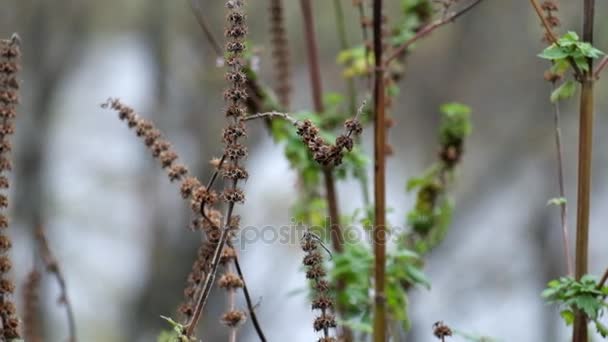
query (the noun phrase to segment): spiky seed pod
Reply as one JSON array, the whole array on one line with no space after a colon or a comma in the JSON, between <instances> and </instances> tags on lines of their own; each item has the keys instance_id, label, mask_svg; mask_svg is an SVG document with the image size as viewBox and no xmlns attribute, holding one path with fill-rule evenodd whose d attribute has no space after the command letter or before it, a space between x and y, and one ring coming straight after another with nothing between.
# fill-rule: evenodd
<instances>
[{"instance_id":1,"label":"spiky seed pod","mask_svg":"<svg viewBox=\"0 0 608 342\"><path fill-rule=\"evenodd\" d=\"M323 266L323 259L322 255L319 251L318 242L310 233L306 233L301 242L301 246L306 254L303 259L303 263L306 268L306 275L307 279L311 280L314 294L314 298L311 304L312 310L320 310L321 314L314 321L313 326L316 331L323 331L323 336L322 340L332 341L329 335L329 329L337 327L335 318L330 312L334 308L334 303L329 293L330 288L328 282L324 279L326 272Z\"/></svg>"},{"instance_id":2,"label":"spiky seed pod","mask_svg":"<svg viewBox=\"0 0 608 342\"><path fill-rule=\"evenodd\" d=\"M238 326L244 322L247 316L246 315L243 311L237 310L231 310L223 315L221 320L223 324L225 324L227 327L234 328Z\"/></svg>"}]
</instances>

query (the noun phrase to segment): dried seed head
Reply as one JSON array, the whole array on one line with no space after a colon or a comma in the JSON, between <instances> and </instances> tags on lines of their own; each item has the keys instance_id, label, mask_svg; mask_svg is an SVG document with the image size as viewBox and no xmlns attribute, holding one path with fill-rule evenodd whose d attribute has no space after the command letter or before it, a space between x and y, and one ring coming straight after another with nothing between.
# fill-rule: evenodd
<instances>
[{"instance_id":1,"label":"dried seed head","mask_svg":"<svg viewBox=\"0 0 608 342\"><path fill-rule=\"evenodd\" d=\"M186 166L182 164L175 164L170 166L168 174L170 181L176 181L180 180L185 176L188 174L188 170Z\"/></svg>"},{"instance_id":2,"label":"dried seed head","mask_svg":"<svg viewBox=\"0 0 608 342\"><path fill-rule=\"evenodd\" d=\"M236 160L241 159L247 156L248 154L247 148L244 145L236 143L235 144L231 144L227 146L226 145L225 152L226 157L232 160Z\"/></svg>"},{"instance_id":3,"label":"dried seed head","mask_svg":"<svg viewBox=\"0 0 608 342\"><path fill-rule=\"evenodd\" d=\"M433 332L436 337L440 339L444 339L445 337L452 336L452 332L450 328L441 321L439 321L433 324Z\"/></svg>"},{"instance_id":4,"label":"dried seed head","mask_svg":"<svg viewBox=\"0 0 608 342\"><path fill-rule=\"evenodd\" d=\"M361 134L363 130L362 125L360 121L356 119L350 119L345 122L344 126L347 132L351 132L356 135L360 135Z\"/></svg>"},{"instance_id":5,"label":"dried seed head","mask_svg":"<svg viewBox=\"0 0 608 342\"><path fill-rule=\"evenodd\" d=\"M244 193L241 189L235 188L229 188L231 189L226 189L222 192L221 197L221 198L224 202L231 203L243 203L245 199L245 197Z\"/></svg>"},{"instance_id":6,"label":"dried seed head","mask_svg":"<svg viewBox=\"0 0 608 342\"><path fill-rule=\"evenodd\" d=\"M221 320L223 324L224 324L229 327L235 327L244 322L246 318L246 314L244 312L237 310L231 310L223 315Z\"/></svg>"},{"instance_id":7,"label":"dried seed head","mask_svg":"<svg viewBox=\"0 0 608 342\"><path fill-rule=\"evenodd\" d=\"M184 199L187 199L191 197L195 190L201 187L201 184L199 180L193 177L189 177L185 179L184 179L182 183L180 188L181 194Z\"/></svg>"},{"instance_id":8,"label":"dried seed head","mask_svg":"<svg viewBox=\"0 0 608 342\"><path fill-rule=\"evenodd\" d=\"M336 323L335 316L334 316L330 314L322 314L322 315L316 318L313 324L313 326L316 331L320 331L336 327Z\"/></svg>"},{"instance_id":9,"label":"dried seed head","mask_svg":"<svg viewBox=\"0 0 608 342\"><path fill-rule=\"evenodd\" d=\"M227 273L223 275L222 276L218 282L219 287L224 289L231 290L242 288L244 284L240 277L234 273Z\"/></svg>"},{"instance_id":10,"label":"dried seed head","mask_svg":"<svg viewBox=\"0 0 608 342\"><path fill-rule=\"evenodd\" d=\"M333 309L333 300L325 295L319 295L312 303L312 310L317 309L322 310Z\"/></svg>"}]
</instances>

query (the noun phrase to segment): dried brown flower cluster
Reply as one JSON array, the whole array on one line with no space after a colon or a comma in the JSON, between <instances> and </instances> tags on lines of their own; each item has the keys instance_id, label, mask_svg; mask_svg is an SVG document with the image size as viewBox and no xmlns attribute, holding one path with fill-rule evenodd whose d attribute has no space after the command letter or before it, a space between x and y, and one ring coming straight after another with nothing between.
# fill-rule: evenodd
<instances>
[{"instance_id":1,"label":"dried brown flower cluster","mask_svg":"<svg viewBox=\"0 0 608 342\"><path fill-rule=\"evenodd\" d=\"M560 26L560 21L556 14L559 10L559 7L556 1L551 0L547 0L541 4L541 8L545 14L545 19L550 28L553 29ZM552 39L547 31L545 31L543 39L546 43L551 43Z\"/></svg>"},{"instance_id":2,"label":"dried brown flower cluster","mask_svg":"<svg viewBox=\"0 0 608 342\"><path fill-rule=\"evenodd\" d=\"M357 117L347 120L344 125L345 132L338 136L334 144L331 144L321 137L319 128L313 124L310 120L299 121L295 124L297 128L297 133L312 153L315 161L324 166L336 166L341 165L345 150L352 151L354 144L352 135L360 135L362 132L362 125Z\"/></svg>"},{"instance_id":3,"label":"dried brown flower cluster","mask_svg":"<svg viewBox=\"0 0 608 342\"><path fill-rule=\"evenodd\" d=\"M554 29L560 26L560 21L556 14L559 10L559 7L556 1L545 1L541 4L541 8L544 13L545 20L550 29ZM556 73L551 70L547 70L544 74L544 79L549 82L554 83L558 82L562 79L562 75ZM551 33L544 29L543 41L548 44L552 43Z\"/></svg>"},{"instance_id":4,"label":"dried brown flower cluster","mask_svg":"<svg viewBox=\"0 0 608 342\"><path fill-rule=\"evenodd\" d=\"M10 157L11 148L10 139L14 132L15 127L16 107L19 102L19 83L17 76L20 66L20 40L16 34L9 40L0 40L0 188L6 190L9 186L7 174L12 168ZM5 234L8 227L8 219L4 212L8 206L8 197L4 192L0 197L0 340L10 340L19 338L19 321L16 316L16 310L11 298L15 287L13 283L8 277L12 264L9 254L12 244L10 238Z\"/></svg>"},{"instance_id":5,"label":"dried brown flower cluster","mask_svg":"<svg viewBox=\"0 0 608 342\"><path fill-rule=\"evenodd\" d=\"M325 279L326 271L323 265L323 257L319 248L319 242L313 234L306 232L301 242L302 249L306 254L303 260L303 264L307 268L306 277L313 282L314 298L312 302L312 310L321 310L321 314L314 319L313 328L317 331L323 331L323 337L319 339L319 342L333 342L338 341L333 337L329 337L329 328L335 328L337 324L334 314L332 313L334 306L334 302L330 295L330 286L327 280Z\"/></svg>"},{"instance_id":6,"label":"dried brown flower cluster","mask_svg":"<svg viewBox=\"0 0 608 342\"><path fill-rule=\"evenodd\" d=\"M39 326L38 315L40 298L39 294L40 288L40 275L36 270L32 270L28 275L23 287L24 313L24 336L26 341L31 342L40 342L41 338L39 334Z\"/></svg>"},{"instance_id":7,"label":"dried brown flower cluster","mask_svg":"<svg viewBox=\"0 0 608 342\"><path fill-rule=\"evenodd\" d=\"M290 107L290 96L291 92L290 79L290 74L289 53L287 35L285 27L283 0L270 0L270 22L271 26L270 31L271 35L272 51L277 82L275 89L281 105L285 111Z\"/></svg>"},{"instance_id":8,"label":"dried brown flower cluster","mask_svg":"<svg viewBox=\"0 0 608 342\"><path fill-rule=\"evenodd\" d=\"M433 328L433 330L434 336L442 340L440 341L444 342L446 337L450 337L453 334L451 329L441 321L434 323Z\"/></svg>"},{"instance_id":9,"label":"dried brown flower cluster","mask_svg":"<svg viewBox=\"0 0 608 342\"><path fill-rule=\"evenodd\" d=\"M248 172L240 163L243 158L247 157L247 149L240 141L247 137L247 129L242 119L247 111L246 103L248 97L247 90L247 78L244 72L244 62L243 53L245 49L245 38L248 31L245 14L242 8L244 6L243 1L227 1L226 5L229 11L227 16L225 33L226 43L227 65L229 69L226 74L228 86L224 93L224 98L226 102L226 112L229 122L223 130L222 139L224 146L224 155L226 159L226 165L221 169L220 176L225 180L227 185L221 194L220 199L228 204L227 219L228 223L226 229L228 230L227 243L222 252L220 262L224 267L224 273L219 280L219 286L227 291L228 305L227 310L220 319L230 330L231 340L236 340L237 327L245 321L246 313L236 308L236 292L244 286L242 279L234 272L234 260L236 256L236 251L230 242L239 228L240 220L239 216L232 216L232 209L236 203L244 203L245 195L242 189L238 188L238 182L248 178Z\"/></svg>"}]
</instances>

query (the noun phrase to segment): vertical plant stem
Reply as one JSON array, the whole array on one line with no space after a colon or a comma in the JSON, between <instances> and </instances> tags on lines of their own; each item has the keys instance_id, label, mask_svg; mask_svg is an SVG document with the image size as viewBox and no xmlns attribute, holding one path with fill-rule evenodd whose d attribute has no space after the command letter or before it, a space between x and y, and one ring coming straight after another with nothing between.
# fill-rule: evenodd
<instances>
[{"instance_id":1,"label":"vertical plant stem","mask_svg":"<svg viewBox=\"0 0 608 342\"><path fill-rule=\"evenodd\" d=\"M347 34L343 7L341 3L342 0L334 0L335 16L335 21L340 43L340 47L342 50L346 50L350 48L350 43L349 45ZM354 79L350 77L346 78L347 92L349 100L349 112L352 114L356 113L357 109L357 94Z\"/></svg>"},{"instance_id":2,"label":"vertical plant stem","mask_svg":"<svg viewBox=\"0 0 608 342\"><path fill-rule=\"evenodd\" d=\"M592 150L593 126L594 89L593 68L592 61L588 59L589 71L585 73L581 80L582 86L580 102L579 158L578 173L578 196L576 245L575 278L579 279L588 272L589 217L590 213L591 178ZM584 8L583 40L593 45L594 10L595 0L583 0ZM583 312L577 311L575 319L573 333L573 342L588 342L587 318Z\"/></svg>"},{"instance_id":3,"label":"vertical plant stem","mask_svg":"<svg viewBox=\"0 0 608 342\"><path fill-rule=\"evenodd\" d=\"M334 0L336 24L342 50L346 50L350 48L347 36L343 7L341 3L342 0ZM357 92L355 83L353 78L346 78L346 83L349 102L349 113L357 113ZM362 191L364 204L367 208L369 205L369 201L368 182L367 175L364 173L357 177L358 178ZM367 51L366 53L366 62L367 60ZM364 33L366 32L364 28Z\"/></svg>"},{"instance_id":4,"label":"vertical plant stem","mask_svg":"<svg viewBox=\"0 0 608 342\"><path fill-rule=\"evenodd\" d=\"M561 119L559 102L557 101L553 104L554 114L554 120L555 138L557 158L559 196L564 199L566 198L565 191L564 171L563 160L563 151L561 135ZM569 236L567 218L567 203L565 202L560 204L560 214L562 233L563 246L566 260L567 273L570 277L574 274L573 269L572 257L570 252L569 241ZM554 91L556 87L555 82L552 82L552 87Z\"/></svg>"},{"instance_id":5,"label":"vertical plant stem","mask_svg":"<svg viewBox=\"0 0 608 342\"><path fill-rule=\"evenodd\" d=\"M375 69L374 102L375 113L374 124L374 157L375 161L374 178L375 212L375 223L373 229L373 239L375 262L374 278L375 292L373 338L373 342L387 342L387 335L385 286L386 240L385 217L386 213L385 206L385 162L386 158L385 147L386 140L385 107L384 73L382 57L382 15L383 4L382 0L374 0L373 7L373 24Z\"/></svg>"},{"instance_id":6,"label":"vertical plant stem","mask_svg":"<svg viewBox=\"0 0 608 342\"><path fill-rule=\"evenodd\" d=\"M318 47L315 35L313 15L312 11L311 0L300 0L301 8L304 21L305 37L306 46L308 57L314 108L317 113L321 114L325 111L322 99L322 88L321 75L318 53ZM339 220L339 211L337 195L335 189L335 184L332 169L325 167L323 171L325 185L329 219L331 240L334 251L341 253L343 250L343 238ZM350 341L352 333L348 327L342 327L342 332L346 341ZM338 279L336 286L338 293L344 290L345 284L344 279ZM337 310L339 314L343 313L341 306L338 302Z\"/></svg>"},{"instance_id":7,"label":"vertical plant stem","mask_svg":"<svg viewBox=\"0 0 608 342\"><path fill-rule=\"evenodd\" d=\"M318 55L318 47L315 36L313 15L310 0L301 0L301 6L304 20L306 45L310 67L309 70L312 87L314 110L321 115L324 111L322 99L322 86L320 74L320 67ZM326 193L332 241L332 245L337 252L343 251L343 239L341 230L339 224L339 215L338 202L335 189L335 182L330 168L324 168L323 173L324 173Z\"/></svg>"},{"instance_id":8,"label":"vertical plant stem","mask_svg":"<svg viewBox=\"0 0 608 342\"><path fill-rule=\"evenodd\" d=\"M252 300L246 284L242 270L240 264L238 254L235 254L233 261L238 275L243 282L243 292L246 300L248 311L254 327L259 338L261 342L266 342L266 338L264 334L255 312L255 307Z\"/></svg>"}]
</instances>

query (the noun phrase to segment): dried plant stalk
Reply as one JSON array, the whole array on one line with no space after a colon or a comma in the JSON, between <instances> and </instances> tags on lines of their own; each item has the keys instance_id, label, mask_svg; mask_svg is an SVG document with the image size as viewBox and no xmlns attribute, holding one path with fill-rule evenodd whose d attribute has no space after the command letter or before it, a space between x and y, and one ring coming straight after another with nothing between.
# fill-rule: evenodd
<instances>
[{"instance_id":1,"label":"dried plant stalk","mask_svg":"<svg viewBox=\"0 0 608 342\"><path fill-rule=\"evenodd\" d=\"M291 78L289 49L286 29L285 24L283 0L270 0L270 31L272 47L272 52L276 77L275 91L278 97L279 102L283 109L289 109L290 105L291 86L290 82Z\"/></svg>"},{"instance_id":2,"label":"dried plant stalk","mask_svg":"<svg viewBox=\"0 0 608 342\"><path fill-rule=\"evenodd\" d=\"M9 187L9 182L6 174L12 170L10 155L12 149L10 139L15 129L14 122L17 114L16 107L19 102L19 82L17 78L17 73L20 68L20 38L15 34L8 40L0 40L0 188L6 191ZM11 297L15 287L8 275L12 268L12 262L10 256L10 250L13 244L6 232L8 225L8 218L4 212L8 206L8 197L3 192L0 196L0 325L0 340L11 340L20 338L19 327L19 321L16 315L16 309Z\"/></svg>"}]
</instances>

